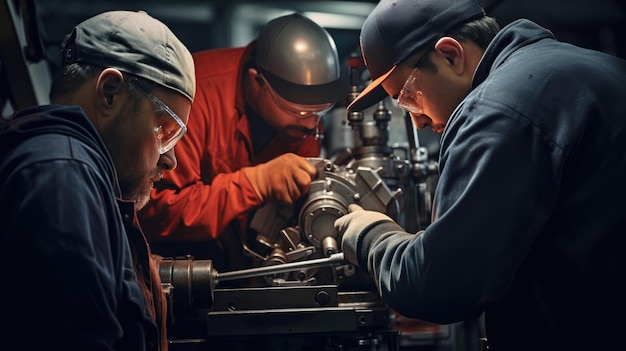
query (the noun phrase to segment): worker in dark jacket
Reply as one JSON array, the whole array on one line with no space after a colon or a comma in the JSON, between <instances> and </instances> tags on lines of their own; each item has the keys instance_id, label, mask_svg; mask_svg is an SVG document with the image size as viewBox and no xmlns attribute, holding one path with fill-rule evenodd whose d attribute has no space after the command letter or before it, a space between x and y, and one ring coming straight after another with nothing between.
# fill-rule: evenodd
<instances>
[{"instance_id":1,"label":"worker in dark jacket","mask_svg":"<svg viewBox=\"0 0 626 351\"><path fill-rule=\"evenodd\" d=\"M557 41L550 31L522 18L501 29L493 18L488 17L474 0L382 0L364 22L361 33L361 48L373 81L348 108L359 111L388 95L396 99L398 106L410 113L417 128L430 127L441 134L440 171L431 226L417 234L407 233L387 216L352 206L352 213L338 219L335 224L342 237L342 249L349 260L372 273L384 300L400 314L441 324L473 319L484 313L489 350L593 350L626 349L626 343L621 334L626 327L626 211L626 62L616 57Z\"/></svg>"},{"instance_id":2,"label":"worker in dark jacket","mask_svg":"<svg viewBox=\"0 0 626 351\"><path fill-rule=\"evenodd\" d=\"M194 67L191 54L165 25L144 12L113 11L92 17L75 27L62 46L63 67L53 82L50 97L53 105L33 107L18 112L8 121L4 121L0 130L0 259L5 285L0 294L0 350L167 350L165 300L157 269L158 257L153 256L137 223L135 212L148 201L153 183L161 178L162 172L175 169L176 161L173 146L184 134L195 91Z\"/></svg>"}]
</instances>

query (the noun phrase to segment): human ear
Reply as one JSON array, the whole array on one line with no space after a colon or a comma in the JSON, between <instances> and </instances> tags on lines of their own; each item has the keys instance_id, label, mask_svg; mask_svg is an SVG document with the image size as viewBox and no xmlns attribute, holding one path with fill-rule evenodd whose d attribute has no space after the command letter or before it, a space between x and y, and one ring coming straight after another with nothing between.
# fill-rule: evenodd
<instances>
[{"instance_id":1,"label":"human ear","mask_svg":"<svg viewBox=\"0 0 626 351\"><path fill-rule=\"evenodd\" d=\"M124 76L119 70L111 68L107 68L100 73L96 83L96 90L95 92L96 96L94 100L100 111L114 111L120 100L120 93L122 92L125 85Z\"/></svg>"},{"instance_id":2,"label":"human ear","mask_svg":"<svg viewBox=\"0 0 626 351\"><path fill-rule=\"evenodd\" d=\"M435 51L439 52L446 60L449 64L452 70L458 75L463 75L465 68L465 51L461 43L455 39L451 37L442 37L436 42L435 47Z\"/></svg>"},{"instance_id":3,"label":"human ear","mask_svg":"<svg viewBox=\"0 0 626 351\"><path fill-rule=\"evenodd\" d=\"M251 81L255 81L256 82L260 85L263 85L263 81L261 77L260 72L255 68L250 67L249 69L248 67L247 73Z\"/></svg>"}]
</instances>

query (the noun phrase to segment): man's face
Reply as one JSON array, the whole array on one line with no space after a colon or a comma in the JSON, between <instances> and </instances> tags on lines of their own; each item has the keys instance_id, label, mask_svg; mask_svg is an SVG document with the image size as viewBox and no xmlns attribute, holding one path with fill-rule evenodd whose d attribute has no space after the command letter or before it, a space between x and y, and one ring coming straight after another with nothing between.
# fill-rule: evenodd
<instances>
[{"instance_id":1,"label":"man's face","mask_svg":"<svg viewBox=\"0 0 626 351\"><path fill-rule=\"evenodd\" d=\"M257 82L260 86L259 105L258 103L259 112L266 122L275 129L282 138L288 141L293 142L300 140L309 135L315 135L322 115L332 108L334 104L330 103L318 105L299 105L291 102L282 97L276 92L262 75L258 75Z\"/></svg>"},{"instance_id":2,"label":"man's face","mask_svg":"<svg viewBox=\"0 0 626 351\"><path fill-rule=\"evenodd\" d=\"M420 52L412 56L397 66L395 70L382 84L383 88L394 100L399 107L410 114L414 124L418 129L422 129L429 125L436 133L441 133L445 126L447 119L442 119L438 117L430 107L431 97L424 93L428 90L427 82L428 78L427 73L434 74L431 72L426 72L424 65L430 62L428 57L431 53L431 50L421 50Z\"/></svg>"},{"instance_id":3,"label":"man's face","mask_svg":"<svg viewBox=\"0 0 626 351\"><path fill-rule=\"evenodd\" d=\"M400 64L396 68L381 85L390 96L398 101L398 106L409 112L416 128L421 129L429 125L437 133L442 133L453 111L469 91L471 83L471 75L459 73L457 66L465 57L456 57L452 59L440 50L428 47L413 55ZM454 39L447 40L443 45L450 47ZM461 45L454 41L458 48ZM469 68L467 72L474 73Z\"/></svg>"},{"instance_id":4,"label":"man's face","mask_svg":"<svg viewBox=\"0 0 626 351\"><path fill-rule=\"evenodd\" d=\"M163 170L173 170L176 166L176 160L173 148L162 154L160 152L161 142L157 134L158 127L170 122L171 116L165 111L159 108L149 96L135 93L135 99L128 99L127 104L116 117L118 123L106 133L106 140L116 167L123 199L135 201L135 210L142 209L149 200L151 191L154 183L161 179ZM173 93L168 93L163 89L156 89L151 94L167 106L186 124L188 119L191 103L181 95Z\"/></svg>"},{"instance_id":5,"label":"man's face","mask_svg":"<svg viewBox=\"0 0 626 351\"><path fill-rule=\"evenodd\" d=\"M259 104L260 112L264 119L272 128L276 130L283 139L290 142L295 142L303 139L308 135L315 135L320 118L321 117L316 115L301 119L297 119L292 116L278 107L270 100L267 99Z\"/></svg>"}]
</instances>

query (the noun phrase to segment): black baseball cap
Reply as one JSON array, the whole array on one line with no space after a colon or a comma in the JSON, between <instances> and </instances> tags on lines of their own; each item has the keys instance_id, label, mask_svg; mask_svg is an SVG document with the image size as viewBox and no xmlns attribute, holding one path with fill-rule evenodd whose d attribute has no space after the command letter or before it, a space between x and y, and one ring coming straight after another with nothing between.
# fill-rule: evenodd
<instances>
[{"instance_id":1,"label":"black baseball cap","mask_svg":"<svg viewBox=\"0 0 626 351\"><path fill-rule=\"evenodd\" d=\"M366 66L369 71L372 81L348 106L348 111L361 111L384 99L387 95L381 84L393 71L399 63L406 59L416 52L445 34L456 26L485 16L485 12L476 0L381 0L363 23L360 35L361 52Z\"/></svg>"},{"instance_id":2,"label":"black baseball cap","mask_svg":"<svg viewBox=\"0 0 626 351\"><path fill-rule=\"evenodd\" d=\"M62 65L78 62L82 62L102 67L110 67L151 81L161 86L178 92L192 101L195 93L195 71L193 59L190 52L165 24L147 14L145 11L109 11L94 16L78 24L65 39L61 46L62 54Z\"/></svg>"}]
</instances>

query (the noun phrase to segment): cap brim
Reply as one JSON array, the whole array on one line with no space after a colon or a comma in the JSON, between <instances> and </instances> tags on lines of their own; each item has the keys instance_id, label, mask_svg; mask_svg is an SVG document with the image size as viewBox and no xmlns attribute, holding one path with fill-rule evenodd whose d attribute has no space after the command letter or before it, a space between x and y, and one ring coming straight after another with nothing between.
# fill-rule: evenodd
<instances>
[{"instance_id":1,"label":"cap brim","mask_svg":"<svg viewBox=\"0 0 626 351\"><path fill-rule=\"evenodd\" d=\"M347 108L349 112L357 111L361 111L373 105L382 100L388 96L387 92L384 89L381 84L388 78L390 74L394 71L397 66L394 65L391 69L384 74L379 77L372 82L349 104Z\"/></svg>"}]
</instances>

